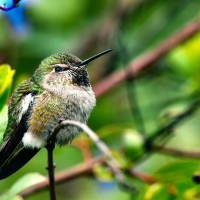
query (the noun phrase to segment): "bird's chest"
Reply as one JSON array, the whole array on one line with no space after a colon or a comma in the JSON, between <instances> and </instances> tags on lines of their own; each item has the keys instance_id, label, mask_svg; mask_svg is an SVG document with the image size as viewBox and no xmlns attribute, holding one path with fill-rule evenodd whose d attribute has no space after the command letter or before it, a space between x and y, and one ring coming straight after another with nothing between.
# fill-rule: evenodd
<instances>
[{"instance_id":1,"label":"bird's chest","mask_svg":"<svg viewBox=\"0 0 200 200\"><path fill-rule=\"evenodd\" d=\"M59 97L48 92L44 92L44 93L36 97L33 106L32 113L28 122L30 131L36 134L44 135L48 135L54 128L58 123L60 118L64 119L73 120L79 121L85 123L88 118L91 111L95 104L95 99L90 95L86 92L67 92L69 93L62 96L64 97ZM73 132L72 130L68 130L69 132Z\"/></svg>"}]
</instances>

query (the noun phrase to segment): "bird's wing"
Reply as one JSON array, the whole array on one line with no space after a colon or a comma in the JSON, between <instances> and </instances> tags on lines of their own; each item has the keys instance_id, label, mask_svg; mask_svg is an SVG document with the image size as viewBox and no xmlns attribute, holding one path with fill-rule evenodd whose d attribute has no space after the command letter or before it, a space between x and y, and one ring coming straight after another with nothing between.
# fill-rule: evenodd
<instances>
[{"instance_id":1,"label":"bird's wing","mask_svg":"<svg viewBox=\"0 0 200 200\"><path fill-rule=\"evenodd\" d=\"M36 90L34 91L31 86L30 81L25 81L20 84L13 94L11 100L8 110L8 118L9 118L6 130L3 136L3 142L0 149L0 179L3 179L9 176L19 169L31 159L39 150L37 149L28 149L23 147L22 140L24 133L28 130L27 123L28 119L31 112L34 101L34 98L37 94Z\"/></svg>"}]
</instances>

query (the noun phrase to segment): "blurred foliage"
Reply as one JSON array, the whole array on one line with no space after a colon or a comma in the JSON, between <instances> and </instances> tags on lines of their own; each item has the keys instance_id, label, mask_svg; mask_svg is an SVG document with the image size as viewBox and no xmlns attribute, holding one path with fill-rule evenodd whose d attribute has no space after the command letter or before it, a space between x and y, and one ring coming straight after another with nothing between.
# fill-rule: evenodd
<instances>
[{"instance_id":1,"label":"blurred foliage","mask_svg":"<svg viewBox=\"0 0 200 200\"><path fill-rule=\"evenodd\" d=\"M40 182L45 180L45 177L37 173L30 173L22 177L15 183L13 185L5 195L0 196L1 200L6 200L10 199L14 200L21 199L21 198L17 196L18 194L27 188Z\"/></svg>"},{"instance_id":2,"label":"blurred foliage","mask_svg":"<svg viewBox=\"0 0 200 200\"><path fill-rule=\"evenodd\" d=\"M197 34L192 38L188 41L187 41L183 44L180 45L172 51L170 52L168 62L169 60L170 65L173 66L173 70L175 71L176 75L183 79L187 80L183 86L183 88L182 92L188 94L186 95L190 95L192 94L198 96L200 91L199 87L200 83L200 74L196 72L200 71L200 64L199 66L200 60L200 54L199 50L200 42L200 34Z\"/></svg>"},{"instance_id":3,"label":"blurred foliage","mask_svg":"<svg viewBox=\"0 0 200 200\"><path fill-rule=\"evenodd\" d=\"M98 166L94 168L95 180L84 177L56 186L58 199L83 200L117 199L152 200L156 199L171 200L191 200L200 198L200 187L191 181L194 173L200 170L199 162L194 160L181 158L150 151L146 148L143 139L148 137L152 132L165 125L172 119L187 108L199 96L200 88L200 37L198 33L191 38L175 47L165 56L155 63L132 82L128 90L124 82L97 99L97 105L91 115L88 124L108 145L119 162L126 170L133 168L142 173L147 174L156 180L153 184L131 176L127 173L127 178L139 189L137 194L131 195L123 191L117 186L112 178L109 170L104 166ZM23 0L19 3L19 9L7 12L0 11L1 30L0 35L0 64L9 63L16 72L13 81L13 91L19 83L32 75L42 59L52 54L65 51L72 53L83 59L108 48L114 48L113 52L91 63L88 68L92 84L92 86L107 75L124 66L141 54L149 50L157 44L178 30L190 21L199 16L200 6L199 0L166 1L154 0L117 0L103 1L82 0L55 1L41 0L37 1ZM198 151L200 144L199 136L200 124L200 112L198 111L182 123L175 127L167 140L162 141L162 145L186 151ZM0 194L5 195L10 193L15 186L14 182L26 173L37 172L46 176L46 150L41 150L30 162L12 176L0 182ZM76 165L84 160L84 150L78 147L88 138L85 136L76 138L74 145L78 148L73 148L73 143L67 147L55 149L54 158L57 165L56 172ZM7 102L14 71L4 64L0 69L0 135L2 135L6 126ZM138 122L130 108L131 103L127 93L133 94L142 117L144 133L137 133ZM48 191L44 191L25 197L26 200L48 199ZM88 142L88 147L91 155L99 155L98 151L92 142ZM6 1L0 0L0 5ZM21 182L28 182L22 178ZM14 190L13 195L18 194Z\"/></svg>"}]
</instances>

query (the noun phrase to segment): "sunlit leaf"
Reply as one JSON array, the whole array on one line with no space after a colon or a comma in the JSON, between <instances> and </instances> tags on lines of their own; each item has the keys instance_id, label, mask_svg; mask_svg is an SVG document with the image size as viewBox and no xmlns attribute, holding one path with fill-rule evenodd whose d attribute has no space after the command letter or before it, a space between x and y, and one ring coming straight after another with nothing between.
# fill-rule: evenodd
<instances>
[{"instance_id":1,"label":"sunlit leaf","mask_svg":"<svg viewBox=\"0 0 200 200\"><path fill-rule=\"evenodd\" d=\"M164 185L158 183L154 183L156 184L153 184L149 187L144 196L144 200L165 200L169 199L169 195Z\"/></svg>"},{"instance_id":2,"label":"sunlit leaf","mask_svg":"<svg viewBox=\"0 0 200 200\"><path fill-rule=\"evenodd\" d=\"M7 123L8 119L7 114L7 106L6 104L0 112L0 120L1 118L0 123L0 145L2 141L2 136L5 130Z\"/></svg>"},{"instance_id":3,"label":"sunlit leaf","mask_svg":"<svg viewBox=\"0 0 200 200\"><path fill-rule=\"evenodd\" d=\"M2 109L8 98L10 94L10 92L13 76L15 72L16 71L12 70L10 66L6 64L2 64L4 65L0 65L0 110Z\"/></svg>"},{"instance_id":4,"label":"sunlit leaf","mask_svg":"<svg viewBox=\"0 0 200 200\"><path fill-rule=\"evenodd\" d=\"M23 198L22 197L17 195L13 197L8 199L7 194L4 194L0 196L0 199L3 200L23 200Z\"/></svg>"},{"instance_id":5,"label":"sunlit leaf","mask_svg":"<svg viewBox=\"0 0 200 200\"><path fill-rule=\"evenodd\" d=\"M45 177L38 173L30 173L26 175L21 178L16 182L14 184L10 189L7 195L7 200L12 200L12 198L27 188L40 182L45 180Z\"/></svg>"},{"instance_id":6,"label":"sunlit leaf","mask_svg":"<svg viewBox=\"0 0 200 200\"><path fill-rule=\"evenodd\" d=\"M169 54L168 59L169 57L169 62L172 67L177 73L178 76L182 76L185 80L184 86L183 89L185 92L190 92L188 93L199 91L199 87L200 81L199 77L200 65L199 66L200 60L200 53L199 49L200 45L200 36L198 33L197 35L191 38L184 43L173 49Z\"/></svg>"},{"instance_id":7,"label":"sunlit leaf","mask_svg":"<svg viewBox=\"0 0 200 200\"><path fill-rule=\"evenodd\" d=\"M96 165L93 169L93 171L95 175L96 178L100 181L105 182L109 182L113 181L113 177L111 172L104 166L100 165Z\"/></svg>"},{"instance_id":8,"label":"sunlit leaf","mask_svg":"<svg viewBox=\"0 0 200 200\"><path fill-rule=\"evenodd\" d=\"M187 200L192 199L196 199L194 198L199 199L200 197L200 187L198 186L195 187L187 190L183 193L183 194L184 199L189 199Z\"/></svg>"}]
</instances>

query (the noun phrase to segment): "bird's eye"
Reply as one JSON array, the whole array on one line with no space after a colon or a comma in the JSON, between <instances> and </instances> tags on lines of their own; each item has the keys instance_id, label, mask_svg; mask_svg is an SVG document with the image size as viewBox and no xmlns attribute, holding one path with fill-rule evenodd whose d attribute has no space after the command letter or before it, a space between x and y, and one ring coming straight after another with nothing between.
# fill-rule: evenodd
<instances>
[{"instance_id":1,"label":"bird's eye","mask_svg":"<svg viewBox=\"0 0 200 200\"><path fill-rule=\"evenodd\" d=\"M61 72L62 70L62 68L58 66L56 67L55 68L55 72Z\"/></svg>"}]
</instances>

